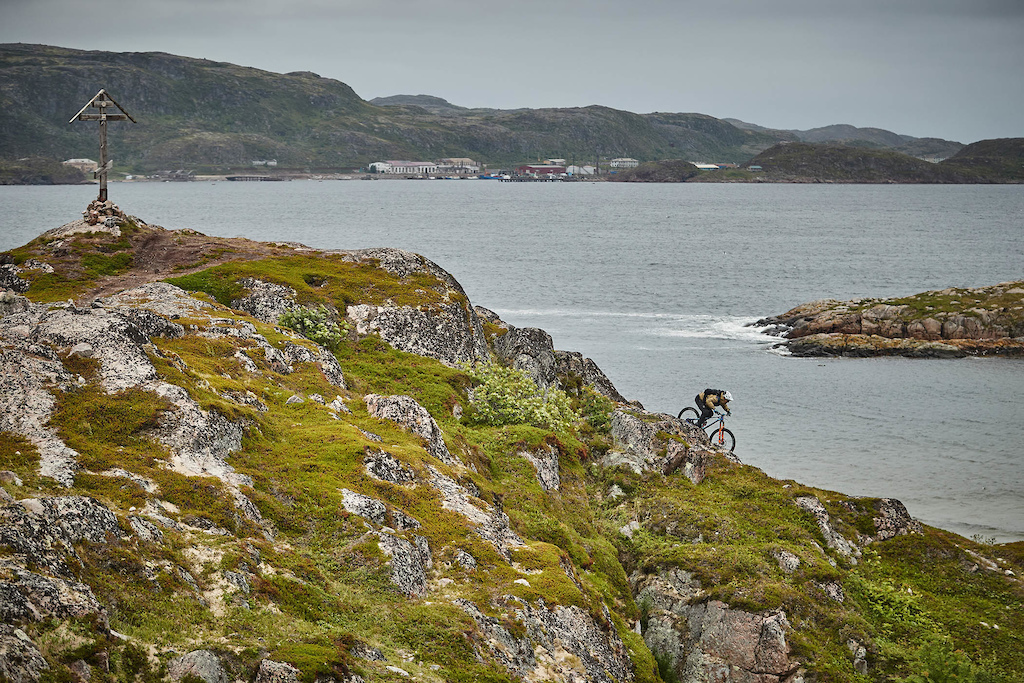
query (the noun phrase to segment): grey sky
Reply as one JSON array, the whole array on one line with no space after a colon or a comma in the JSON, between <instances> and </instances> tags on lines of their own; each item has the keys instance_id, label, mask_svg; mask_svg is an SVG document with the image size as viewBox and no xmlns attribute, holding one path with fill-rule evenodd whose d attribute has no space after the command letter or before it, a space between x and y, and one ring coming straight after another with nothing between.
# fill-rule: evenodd
<instances>
[{"instance_id":1,"label":"grey sky","mask_svg":"<svg viewBox=\"0 0 1024 683\"><path fill-rule=\"evenodd\" d=\"M25 42L114 51L160 51L246 65L279 72L308 70L346 82L363 98L396 94L432 94L460 105L504 108L603 105L631 111L695 112L740 119L770 127L803 129L838 123L877 127L920 137L942 137L967 143L991 137L1024 137L1024 0L661 0L513 0L509 2L453 0L0 0L0 42Z\"/></svg>"}]
</instances>

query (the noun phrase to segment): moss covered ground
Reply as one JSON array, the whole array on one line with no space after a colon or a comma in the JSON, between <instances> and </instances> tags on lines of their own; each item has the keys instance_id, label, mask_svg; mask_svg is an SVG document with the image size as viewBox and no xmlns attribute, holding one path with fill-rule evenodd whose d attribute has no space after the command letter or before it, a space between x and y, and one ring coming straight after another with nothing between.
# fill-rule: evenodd
<instances>
[{"instance_id":1,"label":"moss covered ground","mask_svg":"<svg viewBox=\"0 0 1024 683\"><path fill-rule=\"evenodd\" d=\"M73 356L66 366L88 382L58 397L50 427L80 455L82 468L69 490L37 476L38 452L17 435L0 434L0 469L12 470L34 493L90 495L113 509L127 532L107 545L79 547L80 574L106 608L111 628L130 637L128 643L104 641L87 620L46 621L24 627L52 663L46 680L71 681L68 663L108 652L110 673L93 666L94 677L103 681L156 681L173 652L207 647L221 654L235 675L248 681L264 656L294 664L308 683L323 675L361 674L374 682L403 679L382 664L353 656L356 642L379 648L389 660L423 681L515 681L510 672L482 658L477 625L451 601L468 598L515 633L523 629L497 605L505 594L536 604L579 606L622 638L633 659L636 681L661 681L654 656L633 629L644 613L634 599L630 576L676 566L694 574L707 598L752 612L784 609L793 628L788 635L793 654L820 681L942 680L943 671L967 672L959 680L1019 681L1024 675L1024 551L1019 544L992 547L935 529L865 546L856 562L830 549L813 517L793 503L798 496L815 496L825 505L838 532L850 540L873 533L872 501L770 478L758 469L715 456L699 486L683 476L602 467L599 456L610 447L611 402L577 387L572 400L582 419L559 433L523 424L479 425L458 418L469 406L470 375L430 359L395 350L377 338L346 334L334 349L349 388L332 387L314 365L298 363L291 374L280 374L253 352L260 373L247 373L234 355L245 340L203 337L194 330L177 339L154 338L150 357L162 379L183 387L200 406L244 425L242 447L228 461L253 484L242 488L274 532L239 515L221 479L183 475L170 466L170 452L151 437L170 405L145 390L106 393L96 386L96 362ZM274 253L267 258L219 265L175 281L224 303L237 296L239 278L256 277L292 287L305 305L323 304L334 310L365 302L428 306L449 294L431 277L394 278L372 264ZM372 496L420 521L435 558L427 598L407 598L391 583L388 562L363 519L344 511L344 488ZM464 485L480 506L501 507L524 542L507 560L424 485L429 465ZM450 468L427 455L423 440L393 423L370 417L362 397L369 393L411 395L436 418L449 448L467 467ZM183 525L180 531L165 530L163 543L145 543L130 535L127 518L148 505L160 505L163 513ZM418 474L418 484L406 486L371 478L362 461L374 449L382 449ZM523 451L556 451L562 485L545 492ZM214 314L249 323L273 345L310 342L220 305ZM335 413L313 400L288 404L290 396L340 396L350 412ZM848 640L865 645L872 668L866 677L853 669ZM155 491L104 472L118 466L155 483ZM225 398L233 392L252 392L267 408L266 412ZM246 572L252 576L248 593L224 580L224 572ZM41 286L43 300L56 295L56 282L78 282L67 272ZM801 560L796 571L784 572L777 557L783 550ZM467 570L453 560L460 549L472 554L478 567ZM633 520L641 527L630 539L618 530ZM7 481L0 487L21 498L25 489ZM829 595L827 584L842 586L842 602ZM613 484L625 495L608 496Z\"/></svg>"}]
</instances>

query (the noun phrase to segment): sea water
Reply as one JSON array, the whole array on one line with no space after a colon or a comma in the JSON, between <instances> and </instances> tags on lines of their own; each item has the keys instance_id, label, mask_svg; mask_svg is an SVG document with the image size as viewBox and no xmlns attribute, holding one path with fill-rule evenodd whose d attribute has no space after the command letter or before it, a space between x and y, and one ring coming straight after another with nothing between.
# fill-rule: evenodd
<instances>
[{"instance_id":1,"label":"sea water","mask_svg":"<svg viewBox=\"0 0 1024 683\"><path fill-rule=\"evenodd\" d=\"M738 457L772 475L850 494L900 498L921 521L960 533L1005 541L1024 539L1024 361L998 358L945 360L875 359L798 359L774 349L776 341L745 325L812 299L902 296L930 289L981 286L1024 277L1024 186L738 185L715 184L639 185L600 183L509 184L490 181L394 181L126 183L111 184L111 198L128 212L168 228L191 228L210 235L298 241L319 248L399 247L423 254L454 274L474 303L491 308L513 325L542 327L553 335L556 348L578 350L596 361L623 394L653 410L677 414L705 386L725 388L735 395L729 428L736 433ZM77 216L96 192L92 187L0 187L0 250L13 247Z\"/></svg>"}]
</instances>

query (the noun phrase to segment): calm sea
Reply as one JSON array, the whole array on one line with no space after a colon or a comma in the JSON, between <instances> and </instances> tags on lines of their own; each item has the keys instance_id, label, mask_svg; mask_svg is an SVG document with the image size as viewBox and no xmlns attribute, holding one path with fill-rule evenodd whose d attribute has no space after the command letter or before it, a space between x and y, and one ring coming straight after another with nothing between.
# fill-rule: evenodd
<instances>
[{"instance_id":1,"label":"calm sea","mask_svg":"<svg viewBox=\"0 0 1024 683\"><path fill-rule=\"evenodd\" d=\"M491 181L300 181L288 183L112 183L110 196L126 211L168 228L192 228L211 235L299 241L319 248L400 247L421 253L455 274L474 303L494 309L513 325L542 327L552 334L557 348L578 350L595 359L623 394L654 410L676 413L707 385L728 389L736 396L729 427L736 433L738 457L772 475L851 494L900 498L921 521L961 533L1005 540L1024 540L1024 360L796 359L771 350L773 341L743 325L812 299L906 295L934 288L981 286L1024 277L1024 186L918 186L511 184ZM77 217L96 192L93 187L0 187L0 250L22 245L41 232Z\"/></svg>"}]
</instances>

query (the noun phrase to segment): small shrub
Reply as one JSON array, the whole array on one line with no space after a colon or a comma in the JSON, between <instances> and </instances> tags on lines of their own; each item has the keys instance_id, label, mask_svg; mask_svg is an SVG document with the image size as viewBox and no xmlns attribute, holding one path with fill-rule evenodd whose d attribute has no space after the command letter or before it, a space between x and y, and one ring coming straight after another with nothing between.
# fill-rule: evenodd
<instances>
[{"instance_id":1,"label":"small shrub","mask_svg":"<svg viewBox=\"0 0 1024 683\"><path fill-rule=\"evenodd\" d=\"M279 319L279 324L295 331L322 346L334 349L340 342L342 337L343 329L339 324L330 319L330 310L322 304L314 307L296 306L286 311Z\"/></svg>"},{"instance_id":2,"label":"small shrub","mask_svg":"<svg viewBox=\"0 0 1024 683\"><path fill-rule=\"evenodd\" d=\"M557 431L566 431L581 417L572 407L569 397L560 389L541 390L525 371L492 363L467 369L467 374L479 383L471 392L469 421L494 426L517 424L528 424Z\"/></svg>"}]
</instances>

